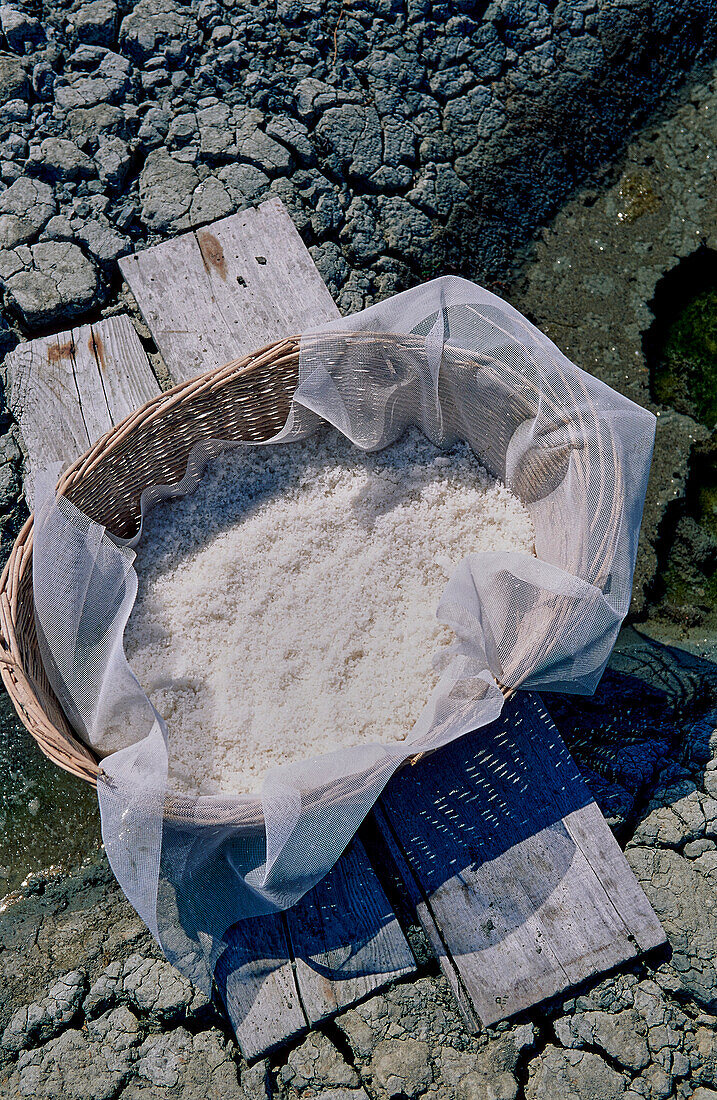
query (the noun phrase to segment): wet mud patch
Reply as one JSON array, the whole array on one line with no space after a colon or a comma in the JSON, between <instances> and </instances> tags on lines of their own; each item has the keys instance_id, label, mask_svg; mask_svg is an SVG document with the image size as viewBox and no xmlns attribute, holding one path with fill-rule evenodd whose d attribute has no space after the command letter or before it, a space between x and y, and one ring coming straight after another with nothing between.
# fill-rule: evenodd
<instances>
[{"instance_id":1,"label":"wet mud patch","mask_svg":"<svg viewBox=\"0 0 717 1100\"><path fill-rule=\"evenodd\" d=\"M686 629L717 624L717 251L703 246L670 270L660 282L650 306L656 319L644 336L645 357L649 369L651 395L656 403L693 419L707 429L693 445L684 496L669 509L663 522L661 564L654 586L655 614Z\"/></svg>"},{"instance_id":2,"label":"wet mud patch","mask_svg":"<svg viewBox=\"0 0 717 1100\"><path fill-rule=\"evenodd\" d=\"M663 277L650 304L656 320L645 336L645 351L649 369L652 396L660 405L669 405L681 413L693 417L711 430L717 426L717 251L703 247L684 260Z\"/></svg>"},{"instance_id":3,"label":"wet mud patch","mask_svg":"<svg viewBox=\"0 0 717 1100\"><path fill-rule=\"evenodd\" d=\"M0 695L0 864L0 896L18 888L28 875L51 868L68 869L80 865L85 858L98 851L101 843L99 817L96 793L90 785L62 770L42 754L18 719L4 690Z\"/></svg>"}]
</instances>

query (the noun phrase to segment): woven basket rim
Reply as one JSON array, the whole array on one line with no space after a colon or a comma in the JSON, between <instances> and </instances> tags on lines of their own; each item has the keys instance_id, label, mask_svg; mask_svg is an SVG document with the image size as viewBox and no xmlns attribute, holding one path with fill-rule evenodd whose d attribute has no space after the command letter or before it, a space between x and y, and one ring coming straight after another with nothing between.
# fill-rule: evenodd
<instances>
[{"instance_id":1,"label":"woven basket rim","mask_svg":"<svg viewBox=\"0 0 717 1100\"><path fill-rule=\"evenodd\" d=\"M16 633L19 584L31 566L34 513L31 513L19 533L0 577L0 674L20 720L45 754L60 767L95 786L102 771L100 759L68 725L70 735L53 723L46 711L24 667ZM194 377L154 396L103 435L62 472L57 484L57 493L67 495L100 463L107 460L129 435L139 427L154 423L178 403L186 403L197 396L215 392L237 379L245 379L262 368L270 367L273 372L288 366L297 366L302 335L293 335L269 342L261 348ZM251 832L264 830L260 797L242 796L243 813L237 818L236 807L216 819L216 823L230 823ZM423 344L424 337L408 334L344 331L337 328L327 335L352 340L389 340L394 342ZM191 810L197 799L168 794L165 805L165 817L191 824ZM483 370L487 357L452 346L473 365L479 361ZM420 752L406 758L404 764L413 763L426 753ZM341 800L341 791L338 784L329 801ZM508 690L497 684L507 698L517 685ZM230 796L217 795L216 802L229 801Z\"/></svg>"}]
</instances>

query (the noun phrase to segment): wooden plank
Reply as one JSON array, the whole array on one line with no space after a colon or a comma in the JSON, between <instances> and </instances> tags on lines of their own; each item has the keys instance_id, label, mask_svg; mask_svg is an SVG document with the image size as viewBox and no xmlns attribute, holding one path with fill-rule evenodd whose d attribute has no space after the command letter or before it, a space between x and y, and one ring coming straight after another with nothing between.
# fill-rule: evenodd
<instances>
[{"instance_id":1,"label":"wooden plank","mask_svg":"<svg viewBox=\"0 0 717 1100\"><path fill-rule=\"evenodd\" d=\"M301 332L308 327L337 318L340 314L282 202L273 198L260 205L250 218L245 216L247 212L218 221L207 230L198 230L197 235L216 299L224 315L226 310L232 310L232 320L237 331L241 332L248 352L277 337ZM224 258L222 264L214 262L218 255Z\"/></svg>"},{"instance_id":2,"label":"wooden plank","mask_svg":"<svg viewBox=\"0 0 717 1100\"><path fill-rule=\"evenodd\" d=\"M31 505L34 471L57 461L68 464L134 408L159 392L159 387L141 343L128 316L109 317L91 326L87 325L20 345L7 358L8 404L19 424L28 454L28 467L25 480L25 495Z\"/></svg>"},{"instance_id":3,"label":"wooden plank","mask_svg":"<svg viewBox=\"0 0 717 1100\"><path fill-rule=\"evenodd\" d=\"M311 1026L331 1016L394 980L416 970L412 952L360 841L356 838L326 878L287 913L287 922L303 1006Z\"/></svg>"},{"instance_id":4,"label":"wooden plank","mask_svg":"<svg viewBox=\"0 0 717 1100\"><path fill-rule=\"evenodd\" d=\"M285 921L282 913L239 922L226 935L227 946L216 967L215 981L233 1026L242 1052L247 1059L258 1057L307 1029L308 1022L302 1006L291 961Z\"/></svg>"},{"instance_id":5,"label":"wooden plank","mask_svg":"<svg viewBox=\"0 0 717 1100\"><path fill-rule=\"evenodd\" d=\"M91 334L87 342L87 346L95 360L109 411L111 422L114 426L160 392L160 386L153 372L148 358L128 314L121 314L91 326Z\"/></svg>"},{"instance_id":6,"label":"wooden plank","mask_svg":"<svg viewBox=\"0 0 717 1100\"><path fill-rule=\"evenodd\" d=\"M120 259L120 267L175 383L260 348L272 340L341 316L281 200L274 198L200 229Z\"/></svg>"},{"instance_id":7,"label":"wooden plank","mask_svg":"<svg viewBox=\"0 0 717 1100\"><path fill-rule=\"evenodd\" d=\"M664 933L539 699L520 692L495 724L460 740L398 774L385 790L377 818L416 904L418 916L457 995L469 1027L501 1020L665 940Z\"/></svg>"},{"instance_id":8,"label":"wooden plank","mask_svg":"<svg viewBox=\"0 0 717 1100\"><path fill-rule=\"evenodd\" d=\"M86 429L89 442L93 442L109 430L112 424L94 349L92 330L90 325L71 330L71 353L74 376L78 394L81 413Z\"/></svg>"},{"instance_id":9,"label":"wooden plank","mask_svg":"<svg viewBox=\"0 0 717 1100\"><path fill-rule=\"evenodd\" d=\"M123 257L119 262L122 273L134 295L144 319L175 383L229 360L235 354L232 334L227 331L214 305L195 233L187 233L137 253Z\"/></svg>"},{"instance_id":10,"label":"wooden plank","mask_svg":"<svg viewBox=\"0 0 717 1100\"><path fill-rule=\"evenodd\" d=\"M66 463L88 447L89 439L81 409L73 365L73 341L71 332L65 332L18 346L7 358L7 398L9 407L19 424L28 455L25 483L25 496L31 501L33 480L38 469L57 461Z\"/></svg>"},{"instance_id":11,"label":"wooden plank","mask_svg":"<svg viewBox=\"0 0 717 1100\"><path fill-rule=\"evenodd\" d=\"M381 801L378 801L372 812L373 818L381 832L397 871L407 890L410 902L433 950L449 983L469 1030L478 1033L481 1027L481 1023L463 983L458 968L445 943L428 900L421 890L408 862L404 851L392 831Z\"/></svg>"},{"instance_id":12,"label":"wooden plank","mask_svg":"<svg viewBox=\"0 0 717 1100\"><path fill-rule=\"evenodd\" d=\"M243 1053L248 1058L258 1057L396 979L416 970L413 955L360 842L356 838L326 878L287 913L237 922L224 937L228 945L216 968L215 980Z\"/></svg>"},{"instance_id":13,"label":"wooden plank","mask_svg":"<svg viewBox=\"0 0 717 1100\"><path fill-rule=\"evenodd\" d=\"M231 335L232 345L247 351L254 350L275 337L300 331L291 314L291 305L296 295L289 290L292 285L284 264L277 261L274 246L267 234L263 211L262 207L246 211L197 231L196 237L210 291L223 320L226 332ZM308 255L306 248L299 239L298 248Z\"/></svg>"},{"instance_id":14,"label":"wooden plank","mask_svg":"<svg viewBox=\"0 0 717 1100\"><path fill-rule=\"evenodd\" d=\"M642 953L665 944L666 935L653 909L631 870L626 859L595 802L591 802L579 811L566 816L564 821L569 833L598 874L603 887L625 920L629 931Z\"/></svg>"}]
</instances>

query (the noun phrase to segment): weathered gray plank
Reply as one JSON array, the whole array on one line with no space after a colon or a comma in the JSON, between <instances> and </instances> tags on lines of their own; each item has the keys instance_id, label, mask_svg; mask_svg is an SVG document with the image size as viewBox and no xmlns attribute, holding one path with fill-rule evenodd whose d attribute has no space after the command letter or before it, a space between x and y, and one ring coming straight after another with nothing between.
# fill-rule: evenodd
<instances>
[{"instance_id":1,"label":"weathered gray plank","mask_svg":"<svg viewBox=\"0 0 717 1100\"><path fill-rule=\"evenodd\" d=\"M272 340L338 317L339 313L285 207L277 197L178 238L122 258L119 265L174 380L178 382L260 348Z\"/></svg>"},{"instance_id":2,"label":"weathered gray plank","mask_svg":"<svg viewBox=\"0 0 717 1100\"><path fill-rule=\"evenodd\" d=\"M43 465L59 461L65 463L87 448L89 440L79 401L72 356L73 342L71 333L60 333L57 337L47 338L20 345L7 358L7 397L9 406L19 424L28 454L25 482L25 494L30 502L35 474Z\"/></svg>"},{"instance_id":3,"label":"weathered gray plank","mask_svg":"<svg viewBox=\"0 0 717 1100\"><path fill-rule=\"evenodd\" d=\"M81 413L90 444L101 436L113 425L111 419L94 348L93 332L90 326L86 325L71 331L71 354L74 376L78 394Z\"/></svg>"},{"instance_id":4,"label":"weathered gray plank","mask_svg":"<svg viewBox=\"0 0 717 1100\"><path fill-rule=\"evenodd\" d=\"M280 914L240 922L226 935L227 947L215 969L215 980L233 1026L242 1052L247 1059L257 1057L305 1030L309 1026L301 1002L292 965L284 916Z\"/></svg>"},{"instance_id":5,"label":"weathered gray plank","mask_svg":"<svg viewBox=\"0 0 717 1100\"><path fill-rule=\"evenodd\" d=\"M247 212L215 222L211 229L215 242L200 229L197 235L220 309L235 307L235 324L238 331L242 325L248 351L275 337L301 332L309 326L340 317L339 312L282 202L277 198L260 205L254 217L246 217ZM217 246L224 259L224 267L208 261Z\"/></svg>"},{"instance_id":6,"label":"weathered gray plank","mask_svg":"<svg viewBox=\"0 0 717 1100\"><path fill-rule=\"evenodd\" d=\"M295 961L297 979L304 1008L312 1025L354 1003L393 980L416 970L412 952L360 841L355 839L327 877L291 910L287 911L287 923Z\"/></svg>"},{"instance_id":7,"label":"weathered gray plank","mask_svg":"<svg viewBox=\"0 0 717 1100\"><path fill-rule=\"evenodd\" d=\"M55 460L67 465L112 426L139 405L160 391L143 347L128 316L115 316L92 325L87 325L20 345L7 357L8 405L19 423L28 454L28 468L25 480L25 496L32 502L34 473Z\"/></svg>"},{"instance_id":8,"label":"weathered gray plank","mask_svg":"<svg viewBox=\"0 0 717 1100\"><path fill-rule=\"evenodd\" d=\"M372 811L372 816L384 839L399 875L403 882L416 915L450 985L459 1007L469 1029L476 1033L480 1030L481 1024L461 978L458 968L445 944L428 899L422 892L418 882L409 864L403 848L393 833L380 799Z\"/></svg>"},{"instance_id":9,"label":"weathered gray plank","mask_svg":"<svg viewBox=\"0 0 717 1100\"><path fill-rule=\"evenodd\" d=\"M129 316L123 313L91 326L91 334L87 342L87 348L95 360L109 411L111 423L116 424L160 392L160 386L153 372L148 358Z\"/></svg>"},{"instance_id":10,"label":"weathered gray plank","mask_svg":"<svg viewBox=\"0 0 717 1100\"><path fill-rule=\"evenodd\" d=\"M566 816L564 822L570 835L599 875L601 884L627 924L628 930L641 951L648 951L665 943L666 935L646 896L636 880L622 851L617 844L596 803L592 802L579 810Z\"/></svg>"},{"instance_id":11,"label":"weathered gray plank","mask_svg":"<svg viewBox=\"0 0 717 1100\"><path fill-rule=\"evenodd\" d=\"M257 1057L394 980L415 970L413 955L360 842L356 838L326 878L287 913L238 922L226 936L228 946L215 971L216 982L245 1057Z\"/></svg>"},{"instance_id":12,"label":"weathered gray plank","mask_svg":"<svg viewBox=\"0 0 717 1100\"><path fill-rule=\"evenodd\" d=\"M145 321L175 383L229 360L235 355L232 333L226 329L213 301L196 236L191 232L120 259L120 268L135 297Z\"/></svg>"},{"instance_id":13,"label":"weathered gray plank","mask_svg":"<svg viewBox=\"0 0 717 1100\"><path fill-rule=\"evenodd\" d=\"M384 793L377 818L416 904L417 912L460 1002L469 1025L494 1023L666 940L663 931L549 717L537 698L520 693L494 725L462 739L398 774Z\"/></svg>"}]
</instances>

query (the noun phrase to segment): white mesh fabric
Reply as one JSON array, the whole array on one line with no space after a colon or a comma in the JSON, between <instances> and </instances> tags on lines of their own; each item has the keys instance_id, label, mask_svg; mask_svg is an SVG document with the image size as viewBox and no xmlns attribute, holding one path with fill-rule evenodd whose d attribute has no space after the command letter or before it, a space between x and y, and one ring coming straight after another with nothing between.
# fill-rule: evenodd
<instances>
[{"instance_id":1,"label":"white mesh fabric","mask_svg":"<svg viewBox=\"0 0 717 1100\"><path fill-rule=\"evenodd\" d=\"M406 742L353 747L269 770L260 793L263 828L245 827L260 806L250 796L185 798L167 814L167 730L126 663L121 638L137 592L132 544L116 539L52 490L55 476L39 481L34 536L33 577L38 634L50 680L77 732L104 757L98 789L107 856L123 889L174 964L207 990L226 929L239 919L289 907L328 872L393 773L409 755L442 745L497 718L504 699L497 685L591 693L603 670L629 604L639 528L654 436L654 417L571 364L549 340L509 305L469 281L446 276L302 336L297 390L286 426L271 442L290 444L325 419L364 450L394 443L409 425L417 425L439 446L462 438L526 505L536 526L536 557L518 553L479 553L464 558L450 579L436 612L458 637L442 660L442 676ZM194 448L183 480L174 486L148 486L142 496L142 514L157 500L194 490L207 460L229 444L218 440Z\"/></svg>"}]
</instances>

